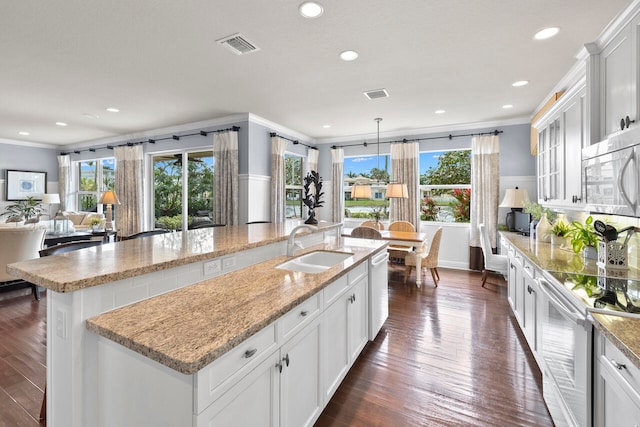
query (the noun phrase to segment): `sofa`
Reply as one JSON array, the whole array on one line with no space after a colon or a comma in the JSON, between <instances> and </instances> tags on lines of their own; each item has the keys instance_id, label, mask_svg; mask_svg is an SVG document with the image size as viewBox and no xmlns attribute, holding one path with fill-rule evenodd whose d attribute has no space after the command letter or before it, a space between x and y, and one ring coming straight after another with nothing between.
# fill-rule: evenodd
<instances>
[{"instance_id":1,"label":"sofa","mask_svg":"<svg viewBox=\"0 0 640 427\"><path fill-rule=\"evenodd\" d=\"M31 287L36 300L40 299L39 291L36 285L16 278L10 275L6 271L6 265L12 263L37 258L39 258L39 250L42 249L47 228L45 224L23 225L19 223L10 223L2 222L0 225L0 290L8 290L25 287Z\"/></svg>"},{"instance_id":2,"label":"sofa","mask_svg":"<svg viewBox=\"0 0 640 427\"><path fill-rule=\"evenodd\" d=\"M104 228L104 223L106 220L104 214L89 212L84 212L66 211L62 213L72 223L74 231L84 231L91 230L92 226L91 223L91 219L95 218L100 219L102 224L100 228Z\"/></svg>"}]
</instances>

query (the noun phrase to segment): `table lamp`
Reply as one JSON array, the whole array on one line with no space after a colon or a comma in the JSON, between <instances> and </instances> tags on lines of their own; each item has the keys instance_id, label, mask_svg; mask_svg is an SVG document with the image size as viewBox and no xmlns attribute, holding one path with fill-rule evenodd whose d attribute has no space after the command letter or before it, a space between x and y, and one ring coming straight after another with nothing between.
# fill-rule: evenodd
<instances>
[{"instance_id":1,"label":"table lamp","mask_svg":"<svg viewBox=\"0 0 640 427\"><path fill-rule=\"evenodd\" d=\"M60 199L59 194L55 193L45 193L43 195L41 203L45 205L49 205L47 207L47 216L51 217L50 210L50 205L55 204L60 204Z\"/></svg>"},{"instance_id":2,"label":"table lamp","mask_svg":"<svg viewBox=\"0 0 640 427\"><path fill-rule=\"evenodd\" d=\"M515 189L506 189L505 195L499 207L511 208L511 211L507 213L505 221L508 231L515 231L515 224L514 211L522 211L525 204L529 202L528 190L515 187Z\"/></svg>"},{"instance_id":3,"label":"table lamp","mask_svg":"<svg viewBox=\"0 0 640 427\"><path fill-rule=\"evenodd\" d=\"M106 215L105 230L113 230L112 215L112 204L121 204L115 192L111 190L106 190L102 195L98 203L101 204L106 205Z\"/></svg>"}]
</instances>

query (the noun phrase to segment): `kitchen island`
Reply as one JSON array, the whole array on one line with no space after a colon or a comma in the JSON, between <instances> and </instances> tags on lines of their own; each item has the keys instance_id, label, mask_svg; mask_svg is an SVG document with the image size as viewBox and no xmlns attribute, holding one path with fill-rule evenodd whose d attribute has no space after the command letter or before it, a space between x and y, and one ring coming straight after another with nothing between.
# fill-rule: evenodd
<instances>
[{"instance_id":1,"label":"kitchen island","mask_svg":"<svg viewBox=\"0 0 640 427\"><path fill-rule=\"evenodd\" d=\"M85 323L88 319L140 301L162 298L164 308L138 312L150 316L149 321L137 317L134 323L145 331L153 323L152 316L169 312L170 306L175 305L189 311L189 315L180 317L197 323L203 308L217 307L220 313L236 312L251 305L237 296L245 291L252 295L251 299L273 309L269 314L263 309L242 320L235 315L223 322L245 330L221 332L222 339L212 338L215 332L196 324L189 324L189 329L183 328L183 336L195 329L203 333L214 343L202 354L196 342L191 349L160 334L150 339L156 343L152 347L140 340L138 349L147 356L165 361L181 359L157 343L165 340L175 353L191 354L191 369L198 369L214 360L287 310L363 263L374 253L384 250L385 244L378 242L367 248L363 241L350 245L339 237L340 224L321 223L316 233L301 232L296 238L308 249L351 251L354 255L351 259L321 274L314 275L273 269L274 265L284 260L288 235L298 222L283 224L258 224L179 232L122 242L14 264L9 267L10 273L52 290L47 297L47 412L49 425L78 426L97 425L100 395L98 388L99 335L89 332ZM284 287L279 294L287 297L277 305L271 298L275 295L272 280L277 280ZM95 329L107 334L108 327L96 320ZM263 290L247 288L247 282L262 284ZM214 297L206 291L218 287ZM179 303L174 292L186 298ZM175 315L163 320L180 321ZM228 304L226 309L221 308L221 303ZM235 278L228 283L226 276ZM189 309L197 305L199 310Z\"/></svg>"}]
</instances>

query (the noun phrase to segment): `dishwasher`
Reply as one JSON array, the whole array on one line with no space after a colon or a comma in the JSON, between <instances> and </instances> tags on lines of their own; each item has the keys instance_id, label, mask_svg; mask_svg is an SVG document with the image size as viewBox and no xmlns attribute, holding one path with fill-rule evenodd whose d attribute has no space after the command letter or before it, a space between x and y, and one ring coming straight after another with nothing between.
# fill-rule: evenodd
<instances>
[{"instance_id":1,"label":"dishwasher","mask_svg":"<svg viewBox=\"0 0 640 427\"><path fill-rule=\"evenodd\" d=\"M369 313L369 340L373 341L388 317L388 252L384 251L370 258L369 263Z\"/></svg>"}]
</instances>

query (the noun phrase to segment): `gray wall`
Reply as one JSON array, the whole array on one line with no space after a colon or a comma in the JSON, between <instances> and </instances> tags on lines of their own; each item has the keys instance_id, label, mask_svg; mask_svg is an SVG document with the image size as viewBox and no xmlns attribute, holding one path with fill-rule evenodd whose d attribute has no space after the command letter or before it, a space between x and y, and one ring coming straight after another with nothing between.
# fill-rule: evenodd
<instances>
[{"instance_id":1,"label":"gray wall","mask_svg":"<svg viewBox=\"0 0 640 427\"><path fill-rule=\"evenodd\" d=\"M47 182L57 182L58 178L58 165L57 156L60 152L55 149L14 145L10 144L0 144L0 179L4 180L6 177L6 170L18 170L41 171L47 172Z\"/></svg>"}]
</instances>

